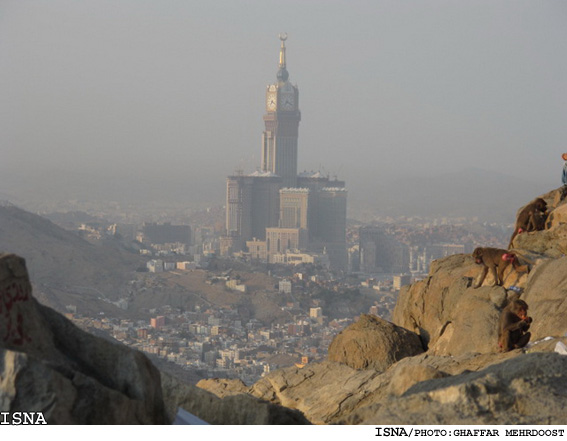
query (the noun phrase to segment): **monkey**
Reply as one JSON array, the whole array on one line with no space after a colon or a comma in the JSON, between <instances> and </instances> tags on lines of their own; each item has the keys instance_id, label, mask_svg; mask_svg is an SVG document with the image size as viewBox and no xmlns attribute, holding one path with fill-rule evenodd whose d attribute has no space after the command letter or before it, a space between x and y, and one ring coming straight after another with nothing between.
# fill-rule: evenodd
<instances>
[{"instance_id":1,"label":"monkey","mask_svg":"<svg viewBox=\"0 0 567 441\"><path fill-rule=\"evenodd\" d=\"M472 256L477 264L483 265L483 267L476 284L474 288L480 287L484 281L488 271L490 269L494 279L494 286L498 285L502 285L504 271L510 263L517 272L528 272L528 267L525 265L520 265L517 257L515 254L502 249L484 247L478 247L473 251Z\"/></svg>"},{"instance_id":2,"label":"monkey","mask_svg":"<svg viewBox=\"0 0 567 441\"><path fill-rule=\"evenodd\" d=\"M499 352L507 352L514 349L524 347L529 341L531 337L531 333L527 332L532 322L532 318L527 316L528 305L525 301L517 299L511 301L503 310L500 317L499 326Z\"/></svg>"},{"instance_id":3,"label":"monkey","mask_svg":"<svg viewBox=\"0 0 567 441\"><path fill-rule=\"evenodd\" d=\"M541 198L537 198L525 207L518 213L514 231L511 237L508 248L512 248L512 242L517 235L524 232L543 230L545 226L545 218L547 215L547 203ZM543 221L538 222L534 217L536 218L541 215L544 218ZM536 224L541 228L535 228Z\"/></svg>"},{"instance_id":4,"label":"monkey","mask_svg":"<svg viewBox=\"0 0 567 441\"><path fill-rule=\"evenodd\" d=\"M545 224L549 213L538 211L529 214L528 226L526 231L530 232L531 231L540 231L545 229Z\"/></svg>"}]
</instances>

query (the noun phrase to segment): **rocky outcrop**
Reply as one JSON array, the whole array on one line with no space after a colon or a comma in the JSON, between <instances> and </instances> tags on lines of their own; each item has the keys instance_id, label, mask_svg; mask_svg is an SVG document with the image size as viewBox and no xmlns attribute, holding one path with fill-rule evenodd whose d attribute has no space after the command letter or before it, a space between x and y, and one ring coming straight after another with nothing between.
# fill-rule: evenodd
<instances>
[{"instance_id":1,"label":"rocky outcrop","mask_svg":"<svg viewBox=\"0 0 567 441\"><path fill-rule=\"evenodd\" d=\"M161 424L170 422L165 411L160 384L160 373L142 353L93 336L79 329L58 313L40 304L33 298L24 260L14 255L0 255L0 411L42 411L47 423L66 424Z\"/></svg>"},{"instance_id":2,"label":"rocky outcrop","mask_svg":"<svg viewBox=\"0 0 567 441\"><path fill-rule=\"evenodd\" d=\"M560 201L561 188L539 196L546 201L548 205L548 216L545 230L519 234L514 240L512 244L514 249L519 250L528 250L533 253L548 257L557 258L567 254L567 200ZM522 210L523 206L518 212Z\"/></svg>"},{"instance_id":3,"label":"rocky outcrop","mask_svg":"<svg viewBox=\"0 0 567 441\"><path fill-rule=\"evenodd\" d=\"M381 403L388 406L394 405L398 397L421 381L460 375L465 372L479 370L489 365L493 365L518 356L518 352L501 354L465 354L461 356L432 356L425 353L411 357L407 357L394 364L384 372L372 369L356 370L341 363L327 361L308 365L303 368L291 367L274 371L257 382L250 389L249 394L268 401L299 410L314 424L334 424L345 420L349 415L354 414L369 406Z\"/></svg>"},{"instance_id":4,"label":"rocky outcrop","mask_svg":"<svg viewBox=\"0 0 567 441\"><path fill-rule=\"evenodd\" d=\"M329 360L343 363L355 369L365 369L370 368L382 371L386 370L389 366L403 358L424 352L419 337L415 334L378 317L363 313L355 323L349 326L338 334L331 343L328 350L328 356Z\"/></svg>"},{"instance_id":5,"label":"rocky outcrop","mask_svg":"<svg viewBox=\"0 0 567 441\"><path fill-rule=\"evenodd\" d=\"M542 257L559 258L567 253L567 224L557 224L546 230L528 233L523 233L517 236L513 242L513 248L521 250L529 250L533 253L537 253Z\"/></svg>"},{"instance_id":6,"label":"rocky outcrop","mask_svg":"<svg viewBox=\"0 0 567 441\"><path fill-rule=\"evenodd\" d=\"M404 287L400 293L393 315L394 322L420 335L430 354L441 355L458 355L469 352L495 352L497 348L497 325L501 307L506 300L508 294L504 288L484 286L477 289L472 288L471 277L478 270L477 266L468 256L456 255L436 262L429 277L408 287Z\"/></svg>"},{"instance_id":7,"label":"rocky outcrop","mask_svg":"<svg viewBox=\"0 0 567 441\"><path fill-rule=\"evenodd\" d=\"M555 354L530 354L517 357L478 372L470 372L457 376L421 382L412 387L401 397L395 400L375 404L352 413L340 422L351 424L457 424L461 425L478 424L490 425L499 424L515 425L520 424L564 424L567 410L567 400L565 396L565 384L567 384L567 356Z\"/></svg>"},{"instance_id":8,"label":"rocky outcrop","mask_svg":"<svg viewBox=\"0 0 567 441\"><path fill-rule=\"evenodd\" d=\"M197 387L208 391L216 395L217 397L222 398L229 396L247 393L249 388L241 379L224 379L214 378L212 379L201 379L196 385Z\"/></svg>"},{"instance_id":9,"label":"rocky outcrop","mask_svg":"<svg viewBox=\"0 0 567 441\"><path fill-rule=\"evenodd\" d=\"M393 315L393 322L419 334L429 349L428 353L439 355L456 355L468 352L489 353L497 350L497 323L500 312L509 297L518 295L501 287L488 286L494 282L487 277L483 287L477 289L471 288L471 282L480 270L469 255L456 255L433 262L428 278L401 290ZM515 250L522 264L526 263L530 268L529 274L518 274L510 266L504 274L504 287L514 286L521 288L521 298L529 304L529 314L535 319L531 328L532 340L539 340L548 336L561 337L567 330L567 323L563 318L567 312L567 305L564 301L567 291L567 260L564 256L567 249L567 224L558 223L545 230L519 234L514 241ZM551 217L566 204L555 208L552 204L556 190L542 197L548 201Z\"/></svg>"},{"instance_id":10,"label":"rocky outcrop","mask_svg":"<svg viewBox=\"0 0 567 441\"><path fill-rule=\"evenodd\" d=\"M240 389L244 383L237 381L224 380L224 398L220 398L214 394L196 386L183 383L173 377L162 373L162 384L168 412L170 418L174 417L178 407L182 408L210 424L300 424L309 424L309 422L300 411L283 407L277 404L270 403L248 395L240 394L235 391L229 392L233 388ZM210 382L200 383L204 386L212 386L219 391L218 383Z\"/></svg>"},{"instance_id":11,"label":"rocky outcrop","mask_svg":"<svg viewBox=\"0 0 567 441\"><path fill-rule=\"evenodd\" d=\"M387 382L381 374L374 370L356 370L343 364L327 361L320 363L310 364L303 368L292 367L281 369L271 373L260 380L251 387L250 394L263 400L300 410L312 423L319 424L333 423L338 417L348 414L366 402L371 403L385 392Z\"/></svg>"},{"instance_id":12,"label":"rocky outcrop","mask_svg":"<svg viewBox=\"0 0 567 441\"><path fill-rule=\"evenodd\" d=\"M563 256L559 259L543 261L533 269L528 280L521 298L529 304L529 315L533 317L534 321L530 329L535 340L539 340L548 336L559 337L567 335L567 300L567 257Z\"/></svg>"}]
</instances>

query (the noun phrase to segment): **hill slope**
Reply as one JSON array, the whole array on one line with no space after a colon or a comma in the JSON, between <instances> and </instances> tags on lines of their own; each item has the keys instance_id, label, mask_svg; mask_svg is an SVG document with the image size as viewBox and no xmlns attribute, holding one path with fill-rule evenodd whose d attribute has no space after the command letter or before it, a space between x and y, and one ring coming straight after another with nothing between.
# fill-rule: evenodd
<instances>
[{"instance_id":1,"label":"hill slope","mask_svg":"<svg viewBox=\"0 0 567 441\"><path fill-rule=\"evenodd\" d=\"M120 289L128 280L130 275L141 262L140 257L110 245L93 245L73 233L59 227L46 219L5 203L0 209L0 252L15 253L25 258L28 270L35 285L38 298L43 302L59 310L63 310L65 304L74 304L82 307L89 311L104 310L110 305L106 302L100 302L101 299L116 300Z\"/></svg>"}]
</instances>

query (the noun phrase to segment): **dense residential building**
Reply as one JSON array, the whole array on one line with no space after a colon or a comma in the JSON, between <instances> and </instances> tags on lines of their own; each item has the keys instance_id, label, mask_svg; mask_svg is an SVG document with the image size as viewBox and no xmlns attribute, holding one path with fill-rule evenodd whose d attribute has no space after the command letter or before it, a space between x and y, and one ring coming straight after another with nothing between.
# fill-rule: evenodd
<instances>
[{"instance_id":1,"label":"dense residential building","mask_svg":"<svg viewBox=\"0 0 567 441\"><path fill-rule=\"evenodd\" d=\"M360 227L359 234L359 243L360 271L367 274L380 273L405 273L409 271L409 265L410 259L408 246L396 238L396 237L385 232L383 228L371 226Z\"/></svg>"},{"instance_id":2,"label":"dense residential building","mask_svg":"<svg viewBox=\"0 0 567 441\"><path fill-rule=\"evenodd\" d=\"M277 82L266 87L266 113L263 117L265 128L262 134L261 169L247 176L242 173L227 177L226 210L226 235L220 240L221 255L228 255L235 252L248 252L250 258L271 263L288 263L285 256L289 253L327 254L333 269L347 270L346 237L346 222L347 194L344 181L332 180L318 172L297 173L298 143L298 130L301 117L298 87L290 82L287 67L285 41L288 35L280 34L281 42Z\"/></svg>"},{"instance_id":3,"label":"dense residential building","mask_svg":"<svg viewBox=\"0 0 567 441\"><path fill-rule=\"evenodd\" d=\"M393 289L398 291L400 290L402 286L409 285L411 282L411 275L407 274L403 275L398 275L393 276L393 283L392 285Z\"/></svg>"},{"instance_id":4,"label":"dense residential building","mask_svg":"<svg viewBox=\"0 0 567 441\"><path fill-rule=\"evenodd\" d=\"M154 273L160 273L164 271L164 264L163 260L159 259L153 259L146 263L148 271Z\"/></svg>"}]
</instances>

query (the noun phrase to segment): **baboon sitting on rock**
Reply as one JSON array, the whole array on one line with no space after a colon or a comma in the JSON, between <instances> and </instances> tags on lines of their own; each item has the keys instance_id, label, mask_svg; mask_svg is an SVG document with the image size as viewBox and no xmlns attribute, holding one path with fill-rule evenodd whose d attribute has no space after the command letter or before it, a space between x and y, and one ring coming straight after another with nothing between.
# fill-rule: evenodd
<instances>
[{"instance_id":1,"label":"baboon sitting on rock","mask_svg":"<svg viewBox=\"0 0 567 441\"><path fill-rule=\"evenodd\" d=\"M537 198L521 210L517 217L515 228L510 240L508 248L512 248L512 242L517 235L524 232L539 231L544 229L547 216L547 203L541 198Z\"/></svg>"},{"instance_id":2,"label":"baboon sitting on rock","mask_svg":"<svg viewBox=\"0 0 567 441\"><path fill-rule=\"evenodd\" d=\"M507 352L511 350L524 347L530 340L531 334L528 330L532 322L532 318L527 316L528 305L525 301L517 299L510 302L501 313L499 325L499 352Z\"/></svg>"},{"instance_id":3,"label":"baboon sitting on rock","mask_svg":"<svg viewBox=\"0 0 567 441\"><path fill-rule=\"evenodd\" d=\"M503 284L503 278L504 270L511 264L516 271L521 272L528 272L528 267L525 265L520 265L517 257L515 254L503 249L484 247L478 247L473 251L472 255L476 263L483 266L482 270L474 287L477 288L481 286L484 281L488 271L490 269L494 279L494 286Z\"/></svg>"}]
</instances>

